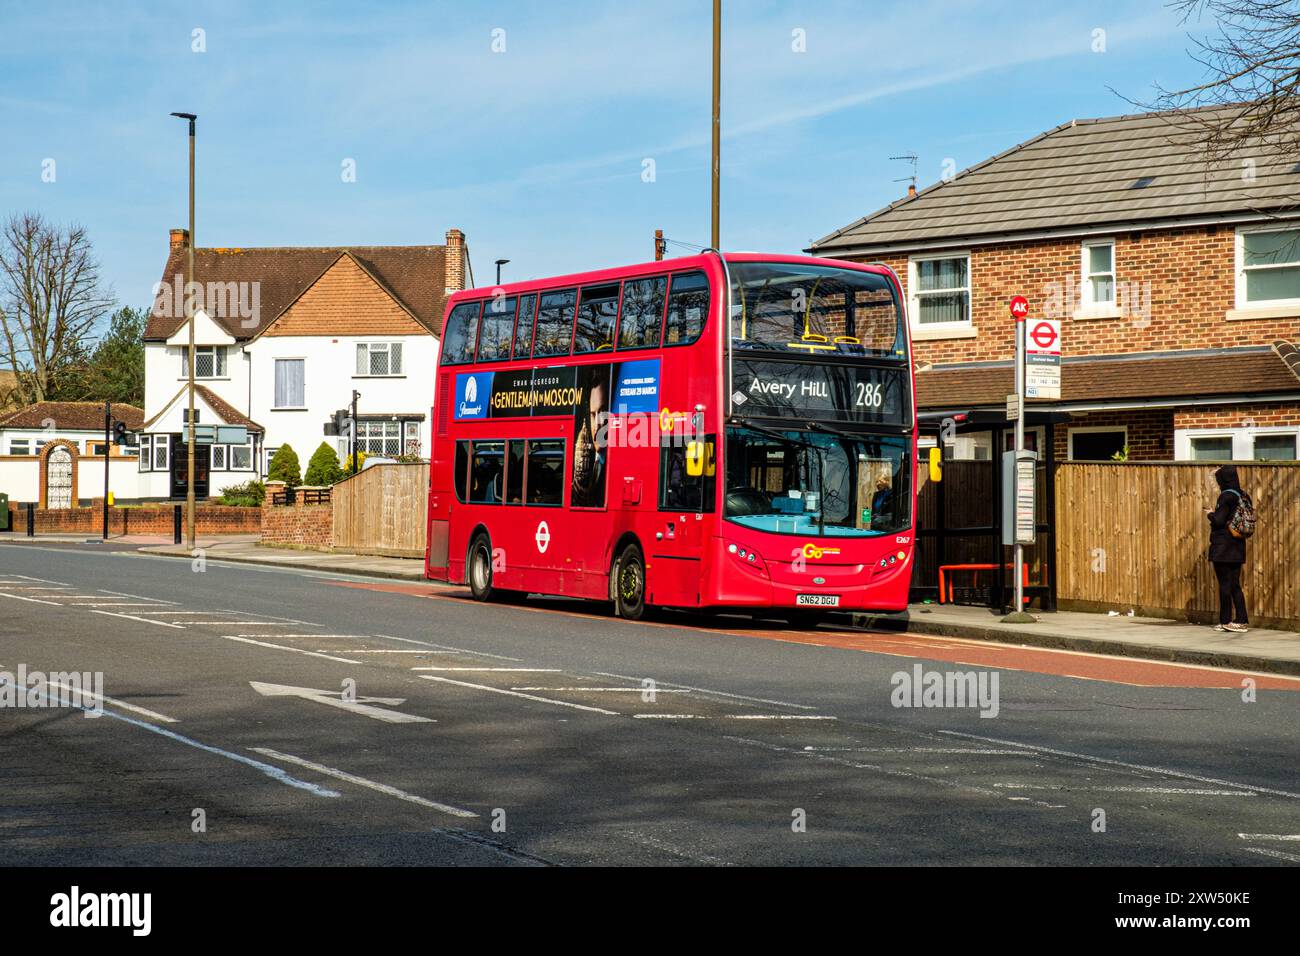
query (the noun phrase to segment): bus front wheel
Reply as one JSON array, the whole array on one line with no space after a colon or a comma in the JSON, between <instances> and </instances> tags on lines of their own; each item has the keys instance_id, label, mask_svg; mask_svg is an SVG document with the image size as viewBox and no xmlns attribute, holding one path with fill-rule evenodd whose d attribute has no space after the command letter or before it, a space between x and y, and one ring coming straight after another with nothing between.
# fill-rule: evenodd
<instances>
[{"instance_id":1,"label":"bus front wheel","mask_svg":"<svg viewBox=\"0 0 1300 956\"><path fill-rule=\"evenodd\" d=\"M647 616L645 563L641 550L637 544L628 544L621 553L615 565L614 600L615 613L620 617L629 620L640 620Z\"/></svg>"}]
</instances>

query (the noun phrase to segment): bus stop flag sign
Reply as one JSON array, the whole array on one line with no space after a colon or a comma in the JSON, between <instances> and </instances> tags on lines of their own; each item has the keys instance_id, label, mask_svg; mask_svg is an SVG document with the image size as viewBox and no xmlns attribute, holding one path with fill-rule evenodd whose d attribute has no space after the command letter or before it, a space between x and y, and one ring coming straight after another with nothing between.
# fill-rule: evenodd
<instances>
[{"instance_id":1,"label":"bus stop flag sign","mask_svg":"<svg viewBox=\"0 0 1300 956\"><path fill-rule=\"evenodd\" d=\"M1025 393L1027 398L1059 400L1061 376L1061 329L1059 320L1043 319L1027 320L1025 343L1026 352L1025 361Z\"/></svg>"}]
</instances>

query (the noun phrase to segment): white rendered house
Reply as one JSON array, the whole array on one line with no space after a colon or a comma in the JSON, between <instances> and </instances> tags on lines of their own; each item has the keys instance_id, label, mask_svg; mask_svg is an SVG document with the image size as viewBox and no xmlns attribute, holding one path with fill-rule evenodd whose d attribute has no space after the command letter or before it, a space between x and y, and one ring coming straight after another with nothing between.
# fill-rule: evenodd
<instances>
[{"instance_id":1,"label":"white rendered house","mask_svg":"<svg viewBox=\"0 0 1300 956\"><path fill-rule=\"evenodd\" d=\"M345 457L349 439L329 433L334 412L351 406L353 390L359 393L356 426L358 448L369 453L427 455L430 449L434 374L445 297L464 287L468 258L462 233L452 229L441 246L321 248L196 248L194 287L184 283L188 235L173 229L168 261L145 334L146 370L145 421L140 435L139 498L183 498L186 491L187 354L186 293L195 297L196 425L241 426L248 434L245 442L196 445L195 490L200 498L218 495L223 488L265 476L271 455L284 444L292 445L303 468L323 440Z\"/></svg>"}]
</instances>

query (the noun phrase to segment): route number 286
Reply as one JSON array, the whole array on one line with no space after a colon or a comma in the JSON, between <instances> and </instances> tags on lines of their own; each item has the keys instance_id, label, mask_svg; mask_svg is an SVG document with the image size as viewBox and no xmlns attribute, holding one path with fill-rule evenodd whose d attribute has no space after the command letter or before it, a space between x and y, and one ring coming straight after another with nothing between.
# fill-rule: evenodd
<instances>
[{"instance_id":1,"label":"route number 286","mask_svg":"<svg viewBox=\"0 0 1300 956\"><path fill-rule=\"evenodd\" d=\"M856 382L856 392L855 405L859 407L872 408L880 408L883 403L883 383Z\"/></svg>"}]
</instances>

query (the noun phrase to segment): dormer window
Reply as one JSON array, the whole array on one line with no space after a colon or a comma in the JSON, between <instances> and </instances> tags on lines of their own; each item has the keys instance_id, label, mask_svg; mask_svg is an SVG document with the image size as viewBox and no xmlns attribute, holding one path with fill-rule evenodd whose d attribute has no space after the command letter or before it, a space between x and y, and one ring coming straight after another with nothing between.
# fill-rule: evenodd
<instances>
[{"instance_id":1,"label":"dormer window","mask_svg":"<svg viewBox=\"0 0 1300 956\"><path fill-rule=\"evenodd\" d=\"M195 346L195 379L214 379L225 378L227 373L227 346ZM182 348L182 375L184 378L188 348Z\"/></svg>"}]
</instances>

